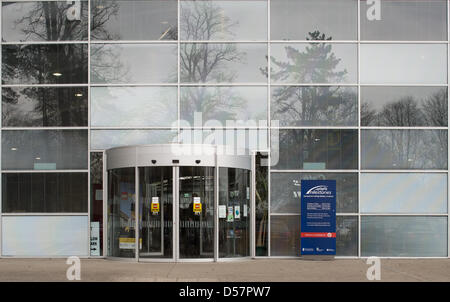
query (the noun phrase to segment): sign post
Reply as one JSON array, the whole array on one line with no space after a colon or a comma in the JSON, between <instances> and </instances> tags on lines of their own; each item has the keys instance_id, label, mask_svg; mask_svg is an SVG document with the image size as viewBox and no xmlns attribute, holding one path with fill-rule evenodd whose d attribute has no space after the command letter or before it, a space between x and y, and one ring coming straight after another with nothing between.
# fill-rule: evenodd
<instances>
[{"instance_id":1,"label":"sign post","mask_svg":"<svg viewBox=\"0 0 450 302\"><path fill-rule=\"evenodd\" d=\"M336 255L336 180L301 180L301 255Z\"/></svg>"}]
</instances>

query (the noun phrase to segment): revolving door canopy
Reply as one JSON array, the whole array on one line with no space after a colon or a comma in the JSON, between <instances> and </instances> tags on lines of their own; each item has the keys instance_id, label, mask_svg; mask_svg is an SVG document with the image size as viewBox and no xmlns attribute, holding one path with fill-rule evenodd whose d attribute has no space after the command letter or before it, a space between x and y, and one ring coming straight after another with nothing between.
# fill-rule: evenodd
<instances>
[{"instance_id":1,"label":"revolving door canopy","mask_svg":"<svg viewBox=\"0 0 450 302\"><path fill-rule=\"evenodd\" d=\"M246 150L228 150L225 146L171 144L173 145L151 145L122 147L106 150L108 189L107 208L105 212L107 224L106 252L109 257L133 258L137 260L168 261L191 260L217 260L221 258L235 258L251 256L253 237L253 200L251 192L251 157Z\"/></svg>"}]
</instances>

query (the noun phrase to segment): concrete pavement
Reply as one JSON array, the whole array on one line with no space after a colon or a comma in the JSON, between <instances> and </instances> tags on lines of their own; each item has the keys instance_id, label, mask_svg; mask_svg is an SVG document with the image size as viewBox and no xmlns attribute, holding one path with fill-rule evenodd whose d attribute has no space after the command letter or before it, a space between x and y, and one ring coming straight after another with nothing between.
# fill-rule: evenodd
<instances>
[{"instance_id":1,"label":"concrete pavement","mask_svg":"<svg viewBox=\"0 0 450 302\"><path fill-rule=\"evenodd\" d=\"M81 281L200 281L261 281L339 281L367 281L366 273L369 266L364 259L351 260L343 259L331 261L318 261L271 259L243 260L229 262L207 263L141 263L98 259L81 259ZM381 281L445 281L450 282L450 259L381 259ZM12 259L2 258L0 262L0 281L66 281L66 271L69 266L64 258L56 259Z\"/></svg>"}]
</instances>

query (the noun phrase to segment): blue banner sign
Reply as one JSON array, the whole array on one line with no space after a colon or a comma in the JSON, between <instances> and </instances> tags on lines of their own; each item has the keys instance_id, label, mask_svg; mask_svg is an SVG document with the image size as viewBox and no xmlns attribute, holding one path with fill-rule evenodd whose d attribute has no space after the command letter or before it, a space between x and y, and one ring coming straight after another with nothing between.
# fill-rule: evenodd
<instances>
[{"instance_id":1,"label":"blue banner sign","mask_svg":"<svg viewBox=\"0 0 450 302\"><path fill-rule=\"evenodd\" d=\"M336 180L301 180L301 255L336 255Z\"/></svg>"}]
</instances>

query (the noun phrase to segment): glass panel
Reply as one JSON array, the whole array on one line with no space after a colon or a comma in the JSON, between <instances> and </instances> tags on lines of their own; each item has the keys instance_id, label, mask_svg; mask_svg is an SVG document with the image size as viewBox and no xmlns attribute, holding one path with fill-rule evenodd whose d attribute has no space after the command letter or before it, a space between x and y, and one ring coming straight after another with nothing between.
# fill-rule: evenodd
<instances>
[{"instance_id":1,"label":"glass panel","mask_svg":"<svg viewBox=\"0 0 450 302\"><path fill-rule=\"evenodd\" d=\"M88 216L4 216L2 219L2 256L21 256L34 257L43 256L47 257L52 256L88 256Z\"/></svg>"},{"instance_id":2,"label":"glass panel","mask_svg":"<svg viewBox=\"0 0 450 302\"><path fill-rule=\"evenodd\" d=\"M278 120L280 126L358 126L358 114L357 110L358 104L358 93L356 87L326 86L285 86L281 87L272 87L271 110L271 120Z\"/></svg>"},{"instance_id":3,"label":"glass panel","mask_svg":"<svg viewBox=\"0 0 450 302\"><path fill-rule=\"evenodd\" d=\"M64 41L87 40L88 18L88 1L35 1L20 2L6 2L2 3L2 41L6 42L17 41Z\"/></svg>"},{"instance_id":4,"label":"glass panel","mask_svg":"<svg viewBox=\"0 0 450 302\"><path fill-rule=\"evenodd\" d=\"M146 258L173 258L173 185L172 181L173 177L173 167L146 167L144 168L139 168L140 195L139 200L139 221L140 229L139 234L142 241L142 245L139 250L139 257ZM158 204L158 210L152 208L153 202Z\"/></svg>"},{"instance_id":5,"label":"glass panel","mask_svg":"<svg viewBox=\"0 0 450 302\"><path fill-rule=\"evenodd\" d=\"M300 215L287 216L285 215L281 216L277 216L271 215L271 227L270 231L271 241L270 248L271 246L271 256L300 256Z\"/></svg>"},{"instance_id":6,"label":"glass panel","mask_svg":"<svg viewBox=\"0 0 450 302\"><path fill-rule=\"evenodd\" d=\"M368 213L398 213L443 214L447 213L447 174L427 173L363 173L361 176L361 212ZM379 194L380 188L389 194Z\"/></svg>"},{"instance_id":7,"label":"glass panel","mask_svg":"<svg viewBox=\"0 0 450 302\"><path fill-rule=\"evenodd\" d=\"M336 256L358 256L358 216L336 216Z\"/></svg>"},{"instance_id":8,"label":"glass panel","mask_svg":"<svg viewBox=\"0 0 450 302\"><path fill-rule=\"evenodd\" d=\"M91 79L92 83L117 83L121 84L130 83L173 83L177 81L177 44L169 44L165 45L159 44L93 44L91 47Z\"/></svg>"},{"instance_id":9,"label":"glass panel","mask_svg":"<svg viewBox=\"0 0 450 302\"><path fill-rule=\"evenodd\" d=\"M91 230L90 234L91 238L91 256L103 256L103 186L103 152L92 152L90 155L90 186L91 190L90 192L91 196L90 205L90 218Z\"/></svg>"},{"instance_id":10,"label":"glass panel","mask_svg":"<svg viewBox=\"0 0 450 302\"><path fill-rule=\"evenodd\" d=\"M88 143L87 130L35 130L5 131L2 131L2 168L9 170L23 170L32 169L37 170L88 169Z\"/></svg>"},{"instance_id":11,"label":"glass panel","mask_svg":"<svg viewBox=\"0 0 450 302\"><path fill-rule=\"evenodd\" d=\"M447 84L447 45L441 44L361 44L360 48L361 60L361 82L371 84Z\"/></svg>"},{"instance_id":12,"label":"glass panel","mask_svg":"<svg viewBox=\"0 0 450 302\"><path fill-rule=\"evenodd\" d=\"M2 213L87 213L88 195L87 188L88 177L87 173L4 173L2 176Z\"/></svg>"},{"instance_id":13,"label":"glass panel","mask_svg":"<svg viewBox=\"0 0 450 302\"><path fill-rule=\"evenodd\" d=\"M190 41L199 40L205 41L210 40L267 40L267 1L263 0L237 1L215 1L180 1L181 11L180 29L181 33L181 39Z\"/></svg>"},{"instance_id":14,"label":"glass panel","mask_svg":"<svg viewBox=\"0 0 450 302\"><path fill-rule=\"evenodd\" d=\"M357 1L347 0L276 0L271 2L271 38L275 40L304 40L309 38L309 33L315 31L330 37L334 40L357 40L357 9L358 11Z\"/></svg>"},{"instance_id":15,"label":"glass panel","mask_svg":"<svg viewBox=\"0 0 450 302\"><path fill-rule=\"evenodd\" d=\"M268 184L268 165L269 165L267 153L262 153L258 152L256 155L256 165L255 169L256 175L255 202L255 213L256 219L255 226L256 256L268 256Z\"/></svg>"},{"instance_id":16,"label":"glass panel","mask_svg":"<svg viewBox=\"0 0 450 302\"><path fill-rule=\"evenodd\" d=\"M272 83L357 83L357 48L355 44L300 43L295 44L271 44L271 75Z\"/></svg>"},{"instance_id":17,"label":"glass panel","mask_svg":"<svg viewBox=\"0 0 450 302\"><path fill-rule=\"evenodd\" d=\"M67 127L88 126L88 90L86 87L62 88L52 88L48 87L44 88L37 87L15 88L10 88L4 87L2 90L2 121L4 127Z\"/></svg>"},{"instance_id":18,"label":"glass panel","mask_svg":"<svg viewBox=\"0 0 450 302\"><path fill-rule=\"evenodd\" d=\"M87 83L88 73L88 50L86 44L54 44L36 45L2 45L2 84L67 84L74 83L78 84Z\"/></svg>"},{"instance_id":19,"label":"glass panel","mask_svg":"<svg viewBox=\"0 0 450 302\"><path fill-rule=\"evenodd\" d=\"M180 57L181 83L188 83L267 83L267 78L265 70L267 67L267 44L243 44L229 43L225 44L209 43L199 43L193 44L181 43Z\"/></svg>"},{"instance_id":20,"label":"glass panel","mask_svg":"<svg viewBox=\"0 0 450 302\"><path fill-rule=\"evenodd\" d=\"M448 135L446 130L361 130L361 164L363 169L447 169L447 139Z\"/></svg>"},{"instance_id":21,"label":"glass panel","mask_svg":"<svg viewBox=\"0 0 450 302\"><path fill-rule=\"evenodd\" d=\"M385 0L378 1L379 5L371 1L361 1L361 40L373 40L384 41L388 40L423 41L434 41L447 40L447 1L443 0L412 0L406 1Z\"/></svg>"},{"instance_id":22,"label":"glass panel","mask_svg":"<svg viewBox=\"0 0 450 302\"><path fill-rule=\"evenodd\" d=\"M448 124L448 98L447 87L361 87L361 126L427 126L446 127Z\"/></svg>"},{"instance_id":23,"label":"glass panel","mask_svg":"<svg viewBox=\"0 0 450 302\"><path fill-rule=\"evenodd\" d=\"M228 258L235 257L245 257L250 255L250 170L230 168L219 168L219 206L226 215L221 217L221 209L219 209L219 257L224 257Z\"/></svg>"},{"instance_id":24,"label":"glass panel","mask_svg":"<svg viewBox=\"0 0 450 302\"><path fill-rule=\"evenodd\" d=\"M177 87L91 87L91 126L99 126L103 127L112 126L143 126L176 126L177 116Z\"/></svg>"},{"instance_id":25,"label":"glass panel","mask_svg":"<svg viewBox=\"0 0 450 302\"><path fill-rule=\"evenodd\" d=\"M180 173L179 184L180 188L179 195L179 248L180 258L214 258L214 168L210 167L180 167ZM194 214L194 202L198 198L201 205L201 212Z\"/></svg>"},{"instance_id":26,"label":"glass panel","mask_svg":"<svg viewBox=\"0 0 450 302\"><path fill-rule=\"evenodd\" d=\"M251 150L268 150L267 141L268 131L264 129L240 129L236 130L228 129L196 130L190 129L182 129L180 135L181 143L188 144L207 144L227 146L226 152L237 154L241 154L244 148L248 156Z\"/></svg>"},{"instance_id":27,"label":"glass panel","mask_svg":"<svg viewBox=\"0 0 450 302\"><path fill-rule=\"evenodd\" d=\"M447 221L447 217L426 217L412 216L408 217L400 216L387 216L383 217L377 216L361 216L361 256L375 256L385 257L389 256L394 257L447 257Z\"/></svg>"},{"instance_id":28,"label":"glass panel","mask_svg":"<svg viewBox=\"0 0 450 302\"><path fill-rule=\"evenodd\" d=\"M164 144L176 142L177 132L176 130L106 130L91 130L91 150L103 150L121 146L149 144Z\"/></svg>"},{"instance_id":29,"label":"glass panel","mask_svg":"<svg viewBox=\"0 0 450 302\"><path fill-rule=\"evenodd\" d=\"M135 258L135 247L136 242L135 225L135 168L124 168L122 169L108 170L108 205L107 212L108 222L107 226L108 238L107 244L108 256Z\"/></svg>"},{"instance_id":30,"label":"glass panel","mask_svg":"<svg viewBox=\"0 0 450 302\"><path fill-rule=\"evenodd\" d=\"M181 118L194 125L194 117L201 117L204 125L217 121L221 123L222 127L226 126L226 120L258 121L262 120L267 121L267 87L181 87Z\"/></svg>"},{"instance_id":31,"label":"glass panel","mask_svg":"<svg viewBox=\"0 0 450 302\"><path fill-rule=\"evenodd\" d=\"M358 213L358 173L271 173L271 213L283 213L300 214L301 196L301 180L336 180L337 201L336 206L338 213Z\"/></svg>"},{"instance_id":32,"label":"glass panel","mask_svg":"<svg viewBox=\"0 0 450 302\"><path fill-rule=\"evenodd\" d=\"M311 170L334 169L358 169L358 134L357 130L326 130L322 129L306 130L276 130L272 129L271 133L272 137L272 165L275 165L274 169L302 169Z\"/></svg>"},{"instance_id":33,"label":"glass panel","mask_svg":"<svg viewBox=\"0 0 450 302\"><path fill-rule=\"evenodd\" d=\"M167 0L159 1L153 0L149 1L141 0L127 0L123 1L117 0L92 0L91 9L91 40L177 40L177 0Z\"/></svg>"}]
</instances>

